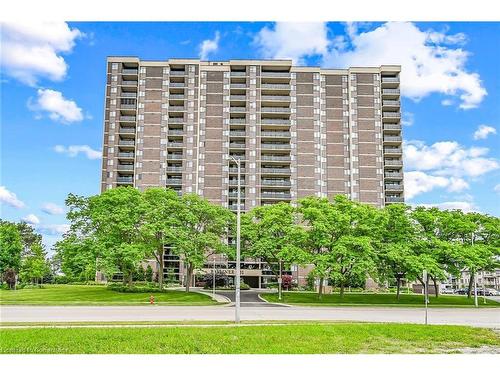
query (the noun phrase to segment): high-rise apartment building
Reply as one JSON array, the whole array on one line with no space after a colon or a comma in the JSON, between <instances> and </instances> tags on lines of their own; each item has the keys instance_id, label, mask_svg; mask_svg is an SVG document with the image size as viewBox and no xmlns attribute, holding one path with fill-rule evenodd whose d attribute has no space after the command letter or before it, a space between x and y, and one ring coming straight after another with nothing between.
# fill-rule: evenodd
<instances>
[{"instance_id":1,"label":"high-rise apartment building","mask_svg":"<svg viewBox=\"0 0 500 375\"><path fill-rule=\"evenodd\" d=\"M292 66L291 60L236 60L213 62L188 59L172 59L164 61L145 61L132 57L109 57L107 63L107 76L104 125L104 140L101 190L124 185L134 186L142 190L154 186L169 187L183 193L196 193L216 203L236 211L237 181L237 168L231 157L241 159L242 210L282 201L292 201L311 195L331 198L338 194L344 194L355 200L381 207L388 203L403 202L402 146L399 77L400 67L391 65L342 69Z\"/></svg>"}]
</instances>

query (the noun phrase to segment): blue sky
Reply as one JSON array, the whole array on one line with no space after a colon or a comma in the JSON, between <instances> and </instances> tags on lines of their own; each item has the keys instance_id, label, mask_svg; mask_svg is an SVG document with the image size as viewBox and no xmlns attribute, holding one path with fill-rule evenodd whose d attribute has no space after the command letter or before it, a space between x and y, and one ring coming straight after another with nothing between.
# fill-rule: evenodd
<instances>
[{"instance_id":1,"label":"blue sky","mask_svg":"<svg viewBox=\"0 0 500 375\"><path fill-rule=\"evenodd\" d=\"M459 208L500 215L500 98L499 45L500 23L324 23L304 24L247 22L241 23L60 23L53 24L4 24L2 29L1 118L1 179L0 186L1 218L15 221L25 218L43 235L49 248L65 229L64 200L68 193L91 195L99 192L100 161L106 56L111 55L131 55L146 59L166 59L176 57L202 57L214 60L245 58L292 58L297 64L320 65L325 67L368 66L396 63L402 65L403 116L406 159L405 180L407 199L411 204L436 205L443 208Z\"/></svg>"}]
</instances>

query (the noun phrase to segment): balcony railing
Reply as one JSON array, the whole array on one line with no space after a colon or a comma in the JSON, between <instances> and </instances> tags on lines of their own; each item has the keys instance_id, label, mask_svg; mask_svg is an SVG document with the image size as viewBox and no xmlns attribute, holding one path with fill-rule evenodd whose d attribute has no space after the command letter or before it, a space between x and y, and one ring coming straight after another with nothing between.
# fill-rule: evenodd
<instances>
[{"instance_id":1,"label":"balcony railing","mask_svg":"<svg viewBox=\"0 0 500 375\"><path fill-rule=\"evenodd\" d=\"M228 206L230 210L235 211L237 210L238 205L236 204L232 205L230 205ZM240 204L240 210L244 210L245 209L245 205L243 204L244 203Z\"/></svg>"},{"instance_id":2,"label":"balcony railing","mask_svg":"<svg viewBox=\"0 0 500 375\"><path fill-rule=\"evenodd\" d=\"M286 96L270 95L262 95L261 97L261 101L290 101L290 96Z\"/></svg>"},{"instance_id":3,"label":"balcony railing","mask_svg":"<svg viewBox=\"0 0 500 375\"><path fill-rule=\"evenodd\" d=\"M288 107L262 107L261 110L261 112L282 113L290 113L290 108Z\"/></svg>"},{"instance_id":4,"label":"balcony railing","mask_svg":"<svg viewBox=\"0 0 500 375\"><path fill-rule=\"evenodd\" d=\"M133 146L135 145L135 141L133 140L119 140L119 145L128 146Z\"/></svg>"},{"instance_id":5,"label":"balcony railing","mask_svg":"<svg viewBox=\"0 0 500 375\"><path fill-rule=\"evenodd\" d=\"M263 77L275 77L290 78L290 73L288 72L262 72L261 75Z\"/></svg>"},{"instance_id":6,"label":"balcony railing","mask_svg":"<svg viewBox=\"0 0 500 375\"><path fill-rule=\"evenodd\" d=\"M388 118L400 118L401 116L400 112L383 112L383 117Z\"/></svg>"},{"instance_id":7,"label":"balcony railing","mask_svg":"<svg viewBox=\"0 0 500 375\"><path fill-rule=\"evenodd\" d=\"M172 130L168 130L168 135L183 135L184 133L184 131L183 130L171 129Z\"/></svg>"},{"instance_id":8,"label":"balcony railing","mask_svg":"<svg viewBox=\"0 0 500 375\"><path fill-rule=\"evenodd\" d=\"M398 83L400 82L398 77L386 77L382 76L382 83Z\"/></svg>"},{"instance_id":9,"label":"balcony railing","mask_svg":"<svg viewBox=\"0 0 500 375\"><path fill-rule=\"evenodd\" d=\"M230 74L231 77L242 77L246 76L246 72L234 71L233 70Z\"/></svg>"},{"instance_id":10,"label":"balcony railing","mask_svg":"<svg viewBox=\"0 0 500 375\"><path fill-rule=\"evenodd\" d=\"M291 185L290 180L267 180L263 179L261 182L262 185L271 186L289 186Z\"/></svg>"},{"instance_id":11,"label":"balcony railing","mask_svg":"<svg viewBox=\"0 0 500 375\"><path fill-rule=\"evenodd\" d=\"M170 94L169 97L169 99L184 99L184 95L182 94Z\"/></svg>"},{"instance_id":12,"label":"balcony railing","mask_svg":"<svg viewBox=\"0 0 500 375\"><path fill-rule=\"evenodd\" d=\"M182 185L182 179L167 178L166 180L166 184L169 185Z\"/></svg>"},{"instance_id":13,"label":"balcony railing","mask_svg":"<svg viewBox=\"0 0 500 375\"><path fill-rule=\"evenodd\" d=\"M291 160L290 156L278 156L266 155L262 155L262 157L261 159L265 161L289 161Z\"/></svg>"},{"instance_id":14,"label":"balcony railing","mask_svg":"<svg viewBox=\"0 0 500 375\"><path fill-rule=\"evenodd\" d=\"M262 192L261 194L261 198L281 199L289 199L291 198L291 194L289 193L274 193Z\"/></svg>"},{"instance_id":15,"label":"balcony railing","mask_svg":"<svg viewBox=\"0 0 500 375\"><path fill-rule=\"evenodd\" d=\"M123 85L121 86L137 86L138 81L126 80L122 80L121 84Z\"/></svg>"},{"instance_id":16,"label":"balcony railing","mask_svg":"<svg viewBox=\"0 0 500 375\"><path fill-rule=\"evenodd\" d=\"M232 167L229 168L229 173L238 173L238 168ZM241 173L245 173L246 169L245 171L245 168L241 168Z\"/></svg>"},{"instance_id":17,"label":"balcony railing","mask_svg":"<svg viewBox=\"0 0 500 375\"><path fill-rule=\"evenodd\" d=\"M134 158L134 153L132 152L119 152L118 154L118 158Z\"/></svg>"},{"instance_id":18,"label":"balcony railing","mask_svg":"<svg viewBox=\"0 0 500 375\"><path fill-rule=\"evenodd\" d=\"M400 203L404 202L404 198L402 197L396 197L386 196L385 199L386 202L391 203Z\"/></svg>"},{"instance_id":19,"label":"balcony railing","mask_svg":"<svg viewBox=\"0 0 500 375\"><path fill-rule=\"evenodd\" d=\"M135 128L131 127L120 127L119 129L119 133L134 134L135 134L136 130Z\"/></svg>"},{"instance_id":20,"label":"balcony railing","mask_svg":"<svg viewBox=\"0 0 500 375\"><path fill-rule=\"evenodd\" d=\"M390 191L402 191L403 189L403 185L395 184L386 184L385 186L385 190Z\"/></svg>"},{"instance_id":21,"label":"balcony railing","mask_svg":"<svg viewBox=\"0 0 500 375\"><path fill-rule=\"evenodd\" d=\"M167 142L167 147L174 148L181 148L183 147L183 143L181 142Z\"/></svg>"},{"instance_id":22,"label":"balcony railing","mask_svg":"<svg viewBox=\"0 0 500 375\"><path fill-rule=\"evenodd\" d=\"M237 199L238 195L238 192L237 191L235 192L231 192L231 190L228 194L229 197L236 197ZM240 196L241 198L245 198L245 196L244 192L241 192Z\"/></svg>"},{"instance_id":23,"label":"balcony railing","mask_svg":"<svg viewBox=\"0 0 500 375\"><path fill-rule=\"evenodd\" d=\"M117 170L120 171L133 171L134 167L134 165L132 164L118 164L117 166Z\"/></svg>"},{"instance_id":24,"label":"balcony railing","mask_svg":"<svg viewBox=\"0 0 500 375\"><path fill-rule=\"evenodd\" d=\"M239 89L247 88L247 84L243 83L232 83L234 84L230 84L230 88Z\"/></svg>"},{"instance_id":25,"label":"balcony railing","mask_svg":"<svg viewBox=\"0 0 500 375\"><path fill-rule=\"evenodd\" d=\"M264 124L270 125L275 124L290 124L290 120L288 119L261 119L261 123Z\"/></svg>"},{"instance_id":26,"label":"balcony railing","mask_svg":"<svg viewBox=\"0 0 500 375\"><path fill-rule=\"evenodd\" d=\"M181 88L185 87L185 83L183 82L170 82L169 85L170 87Z\"/></svg>"},{"instance_id":27,"label":"balcony railing","mask_svg":"<svg viewBox=\"0 0 500 375\"><path fill-rule=\"evenodd\" d=\"M282 174L288 174L292 171L288 168L268 168L264 167L262 168L261 169L261 173Z\"/></svg>"},{"instance_id":28,"label":"balcony railing","mask_svg":"<svg viewBox=\"0 0 500 375\"><path fill-rule=\"evenodd\" d=\"M121 92L120 95L121 97L126 98L137 98L137 93L135 92Z\"/></svg>"},{"instance_id":29,"label":"balcony railing","mask_svg":"<svg viewBox=\"0 0 500 375\"><path fill-rule=\"evenodd\" d=\"M135 122L136 120L136 116L120 116L119 119L119 121L124 122Z\"/></svg>"},{"instance_id":30,"label":"balcony railing","mask_svg":"<svg viewBox=\"0 0 500 375\"><path fill-rule=\"evenodd\" d=\"M168 123L175 124L183 124L185 120L184 119L183 117L172 117L168 118Z\"/></svg>"},{"instance_id":31,"label":"balcony railing","mask_svg":"<svg viewBox=\"0 0 500 375\"><path fill-rule=\"evenodd\" d=\"M230 119L230 124L246 124L246 122L247 122L245 118L232 118L234 119Z\"/></svg>"},{"instance_id":32,"label":"balcony railing","mask_svg":"<svg viewBox=\"0 0 500 375\"><path fill-rule=\"evenodd\" d=\"M383 138L384 142L400 142L402 141L402 137L400 136L386 136Z\"/></svg>"},{"instance_id":33,"label":"balcony railing","mask_svg":"<svg viewBox=\"0 0 500 375\"><path fill-rule=\"evenodd\" d=\"M290 132L271 131L261 131L261 137L290 137Z\"/></svg>"},{"instance_id":34,"label":"balcony railing","mask_svg":"<svg viewBox=\"0 0 500 375\"><path fill-rule=\"evenodd\" d=\"M136 105L134 104L120 104L120 108L123 109L131 109L135 110L136 109Z\"/></svg>"},{"instance_id":35,"label":"balcony railing","mask_svg":"<svg viewBox=\"0 0 500 375\"><path fill-rule=\"evenodd\" d=\"M396 166L402 166L403 164L404 163L400 160L387 160L387 158L384 162L385 167L386 166L391 166L389 167Z\"/></svg>"},{"instance_id":36,"label":"balcony railing","mask_svg":"<svg viewBox=\"0 0 500 375\"><path fill-rule=\"evenodd\" d=\"M171 70L170 73L171 76L183 76L187 73L184 70L180 71L175 70Z\"/></svg>"},{"instance_id":37,"label":"balcony railing","mask_svg":"<svg viewBox=\"0 0 500 375\"><path fill-rule=\"evenodd\" d=\"M272 84L264 83L266 84L262 84L262 89L273 89L284 90L288 90L290 89L290 85L286 84Z\"/></svg>"},{"instance_id":38,"label":"balcony railing","mask_svg":"<svg viewBox=\"0 0 500 375\"><path fill-rule=\"evenodd\" d=\"M400 94L400 90L398 89L383 89L382 91L382 95L398 95Z\"/></svg>"},{"instance_id":39,"label":"balcony railing","mask_svg":"<svg viewBox=\"0 0 500 375\"><path fill-rule=\"evenodd\" d=\"M385 178L403 178L403 174L399 172L387 172L384 174Z\"/></svg>"},{"instance_id":40,"label":"balcony railing","mask_svg":"<svg viewBox=\"0 0 500 375\"><path fill-rule=\"evenodd\" d=\"M127 75L136 75L138 74L138 70L136 69L123 69L122 72L122 74Z\"/></svg>"},{"instance_id":41,"label":"balcony railing","mask_svg":"<svg viewBox=\"0 0 500 375\"><path fill-rule=\"evenodd\" d=\"M396 100L383 100L382 105L385 106L396 107L400 106L400 101Z\"/></svg>"},{"instance_id":42,"label":"balcony railing","mask_svg":"<svg viewBox=\"0 0 500 375\"><path fill-rule=\"evenodd\" d=\"M246 107L230 107L230 111L233 112L245 112L247 111Z\"/></svg>"},{"instance_id":43,"label":"balcony railing","mask_svg":"<svg viewBox=\"0 0 500 375\"><path fill-rule=\"evenodd\" d=\"M181 160L183 159L183 155L181 154L167 154L167 160Z\"/></svg>"},{"instance_id":44,"label":"balcony railing","mask_svg":"<svg viewBox=\"0 0 500 375\"><path fill-rule=\"evenodd\" d=\"M229 179L229 185L233 185L233 186L238 184L238 180L236 179ZM240 183L241 185L245 184L245 180L244 179L240 179Z\"/></svg>"},{"instance_id":45,"label":"balcony railing","mask_svg":"<svg viewBox=\"0 0 500 375\"><path fill-rule=\"evenodd\" d=\"M230 136L238 137L238 136L242 137L246 136L246 132L244 131L239 131L233 130L235 131L230 131Z\"/></svg>"},{"instance_id":46,"label":"balcony railing","mask_svg":"<svg viewBox=\"0 0 500 375\"><path fill-rule=\"evenodd\" d=\"M398 147L388 148L389 147L384 147L384 153L389 154L400 154L402 153L402 149Z\"/></svg>"},{"instance_id":47,"label":"balcony railing","mask_svg":"<svg viewBox=\"0 0 500 375\"><path fill-rule=\"evenodd\" d=\"M117 182L120 183L133 183L133 178L131 175L130 177L126 176L118 176L117 178Z\"/></svg>"},{"instance_id":48,"label":"balcony railing","mask_svg":"<svg viewBox=\"0 0 500 375\"><path fill-rule=\"evenodd\" d=\"M262 149L289 149L291 148L290 144L282 144L266 143L262 143L261 146Z\"/></svg>"},{"instance_id":49,"label":"balcony railing","mask_svg":"<svg viewBox=\"0 0 500 375\"><path fill-rule=\"evenodd\" d=\"M246 156L244 155L230 154L230 158L233 158L237 160L245 160L246 158Z\"/></svg>"},{"instance_id":50,"label":"balcony railing","mask_svg":"<svg viewBox=\"0 0 500 375\"><path fill-rule=\"evenodd\" d=\"M242 149L246 147L246 144L244 143L239 143L233 142L235 143L230 142L229 144L229 148L235 148Z\"/></svg>"},{"instance_id":51,"label":"balcony railing","mask_svg":"<svg viewBox=\"0 0 500 375\"><path fill-rule=\"evenodd\" d=\"M246 101L246 95L230 95L230 100L235 101L239 100L242 101Z\"/></svg>"},{"instance_id":52,"label":"balcony railing","mask_svg":"<svg viewBox=\"0 0 500 375\"><path fill-rule=\"evenodd\" d=\"M182 167L176 167L168 166L166 169L167 172L182 172Z\"/></svg>"},{"instance_id":53,"label":"balcony railing","mask_svg":"<svg viewBox=\"0 0 500 375\"><path fill-rule=\"evenodd\" d=\"M185 107L183 106L169 106L168 110L171 111L184 111L185 109Z\"/></svg>"},{"instance_id":54,"label":"balcony railing","mask_svg":"<svg viewBox=\"0 0 500 375\"><path fill-rule=\"evenodd\" d=\"M384 124L383 127L384 130L390 130L401 131L401 125L399 124Z\"/></svg>"}]
</instances>

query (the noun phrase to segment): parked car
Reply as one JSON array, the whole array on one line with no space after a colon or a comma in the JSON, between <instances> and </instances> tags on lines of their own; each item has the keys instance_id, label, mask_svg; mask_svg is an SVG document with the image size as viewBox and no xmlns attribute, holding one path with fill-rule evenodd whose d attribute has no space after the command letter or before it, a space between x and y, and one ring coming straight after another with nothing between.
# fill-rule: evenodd
<instances>
[{"instance_id":1,"label":"parked car","mask_svg":"<svg viewBox=\"0 0 500 375\"><path fill-rule=\"evenodd\" d=\"M469 294L468 293L468 288L464 288L456 290L456 294L463 295Z\"/></svg>"},{"instance_id":2,"label":"parked car","mask_svg":"<svg viewBox=\"0 0 500 375\"><path fill-rule=\"evenodd\" d=\"M496 296L500 295L500 292L495 289L491 288L487 288L483 290L483 288L478 288L478 295L484 296L482 295L489 296Z\"/></svg>"}]
</instances>

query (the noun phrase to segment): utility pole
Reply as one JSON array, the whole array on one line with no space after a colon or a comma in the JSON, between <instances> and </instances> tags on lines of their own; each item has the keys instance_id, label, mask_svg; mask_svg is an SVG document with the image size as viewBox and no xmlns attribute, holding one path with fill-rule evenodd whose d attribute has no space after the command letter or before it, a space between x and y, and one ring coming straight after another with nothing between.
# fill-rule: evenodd
<instances>
[{"instance_id":1,"label":"utility pole","mask_svg":"<svg viewBox=\"0 0 500 375\"><path fill-rule=\"evenodd\" d=\"M425 325L429 324L428 323L428 286L427 279L428 275L427 274L427 270L424 270L423 272L424 290L425 309Z\"/></svg>"},{"instance_id":2,"label":"utility pole","mask_svg":"<svg viewBox=\"0 0 500 375\"><path fill-rule=\"evenodd\" d=\"M282 262L280 258L279 263L279 270L278 287L278 298L281 302L282 298Z\"/></svg>"},{"instance_id":3,"label":"utility pole","mask_svg":"<svg viewBox=\"0 0 500 375\"><path fill-rule=\"evenodd\" d=\"M475 272L474 275L474 301L475 307L478 307L478 303L477 288L477 272Z\"/></svg>"},{"instance_id":4,"label":"utility pole","mask_svg":"<svg viewBox=\"0 0 500 375\"><path fill-rule=\"evenodd\" d=\"M214 255L213 262L213 281L212 279L213 285L213 296L215 299L215 295L216 285L215 287L216 280L216 276L215 261L215 257Z\"/></svg>"},{"instance_id":5,"label":"utility pole","mask_svg":"<svg viewBox=\"0 0 500 375\"><path fill-rule=\"evenodd\" d=\"M240 300L240 261L241 256L240 251L240 232L241 200L241 165L240 160L230 156L231 159L236 163L237 167L237 227L236 250L236 263L235 286L235 323L240 323L240 309L241 305Z\"/></svg>"}]
</instances>

